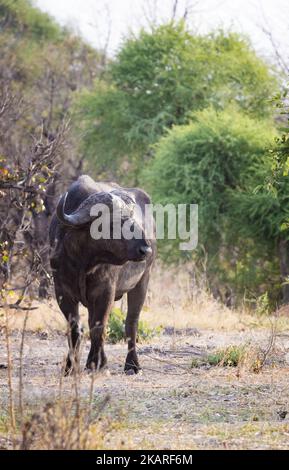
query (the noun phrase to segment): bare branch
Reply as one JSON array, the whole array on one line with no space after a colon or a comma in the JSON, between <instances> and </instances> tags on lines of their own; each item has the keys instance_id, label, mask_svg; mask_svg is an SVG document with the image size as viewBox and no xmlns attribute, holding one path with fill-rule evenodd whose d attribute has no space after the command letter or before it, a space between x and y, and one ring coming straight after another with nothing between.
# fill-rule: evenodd
<instances>
[{"instance_id":1,"label":"bare branch","mask_svg":"<svg viewBox=\"0 0 289 470\"><path fill-rule=\"evenodd\" d=\"M272 32L272 29L265 14L263 6L259 0L259 7L258 5L259 14L261 14L262 20L262 24L256 24L270 42L276 62L282 72L284 72L287 76L289 73L289 62L287 57L286 60L280 50L280 48Z\"/></svg>"},{"instance_id":2,"label":"bare branch","mask_svg":"<svg viewBox=\"0 0 289 470\"><path fill-rule=\"evenodd\" d=\"M277 63L281 70L287 75L289 74L289 65L282 55L275 40L271 31L263 26L260 28L267 37L271 44L275 57Z\"/></svg>"},{"instance_id":3,"label":"bare branch","mask_svg":"<svg viewBox=\"0 0 289 470\"><path fill-rule=\"evenodd\" d=\"M172 19L173 21L175 20L178 6L178 0L174 0L173 7L172 15Z\"/></svg>"}]
</instances>

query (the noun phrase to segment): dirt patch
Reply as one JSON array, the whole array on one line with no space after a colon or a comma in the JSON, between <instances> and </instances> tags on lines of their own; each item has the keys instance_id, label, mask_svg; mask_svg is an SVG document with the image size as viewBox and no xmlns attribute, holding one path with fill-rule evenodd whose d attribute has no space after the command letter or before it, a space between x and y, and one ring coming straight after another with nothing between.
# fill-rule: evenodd
<instances>
[{"instance_id":1,"label":"dirt patch","mask_svg":"<svg viewBox=\"0 0 289 470\"><path fill-rule=\"evenodd\" d=\"M289 448L289 419L285 412L289 410L289 395L288 390L289 368L287 361L289 349L289 339L285 333L277 337L274 351L277 360L268 363L259 374L237 368L212 367L197 369L191 368L192 359L204 355L218 347L231 344L253 343L265 348L271 331L222 332L203 330L197 332L188 330L178 333L170 331L151 342L139 345L139 353L143 373L136 376L127 376L122 372L127 346L123 343L105 346L109 361L108 371L98 375L95 381L93 399L96 403L108 394L110 399L104 413L112 418L118 424L106 437L105 448L182 449L206 448L210 449L231 448L252 449ZM23 363L24 401L27 409L35 410L58 397L62 363L67 353L67 341L64 333L40 332L27 332L24 346ZM0 354L0 404L3 420L8 411L7 363L5 343L1 337ZM14 331L10 338L14 366L13 373L14 401L18 401L19 363L19 349L22 332ZM87 399L91 382L90 376L83 372L79 384L80 395L83 400ZM62 393L69 395L73 387L73 378L65 378L62 382ZM82 349L82 368L88 352L89 342L85 340Z\"/></svg>"}]
</instances>

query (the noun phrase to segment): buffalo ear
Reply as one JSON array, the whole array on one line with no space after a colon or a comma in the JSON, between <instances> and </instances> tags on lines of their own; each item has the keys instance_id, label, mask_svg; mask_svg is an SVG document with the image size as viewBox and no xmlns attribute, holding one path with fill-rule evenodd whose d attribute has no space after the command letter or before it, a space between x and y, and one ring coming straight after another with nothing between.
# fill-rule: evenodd
<instances>
[{"instance_id":1,"label":"buffalo ear","mask_svg":"<svg viewBox=\"0 0 289 470\"><path fill-rule=\"evenodd\" d=\"M111 199L112 197L112 202L113 206L117 208L118 209L122 209L124 204L123 203L123 202L120 197L112 193L110 193Z\"/></svg>"},{"instance_id":2,"label":"buffalo ear","mask_svg":"<svg viewBox=\"0 0 289 470\"><path fill-rule=\"evenodd\" d=\"M123 190L119 191L121 190L114 189L116 190L111 191L110 195L111 194L120 198L123 203L128 204L126 205L136 204L135 196L133 194L129 194L127 191Z\"/></svg>"}]
</instances>

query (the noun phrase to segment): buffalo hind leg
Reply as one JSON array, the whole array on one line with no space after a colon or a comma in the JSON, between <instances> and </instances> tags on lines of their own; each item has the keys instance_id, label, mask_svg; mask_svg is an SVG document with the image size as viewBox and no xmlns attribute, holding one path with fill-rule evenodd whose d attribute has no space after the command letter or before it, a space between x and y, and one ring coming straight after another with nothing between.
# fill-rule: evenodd
<instances>
[{"instance_id":1,"label":"buffalo hind leg","mask_svg":"<svg viewBox=\"0 0 289 470\"><path fill-rule=\"evenodd\" d=\"M79 311L79 307L78 303L73 303L70 299L63 297L59 296L58 299L59 306L65 317L68 323L68 342L69 350L65 365L64 374L65 376L69 375L73 372L79 372L79 351L82 333L82 329L80 325Z\"/></svg>"},{"instance_id":2,"label":"buffalo hind leg","mask_svg":"<svg viewBox=\"0 0 289 470\"><path fill-rule=\"evenodd\" d=\"M114 294L107 292L100 297L90 302L88 306L89 316L89 323L91 346L86 365L86 369L94 371L98 371L106 366L107 360L104 350L104 343L107 320L114 301Z\"/></svg>"},{"instance_id":3,"label":"buffalo hind leg","mask_svg":"<svg viewBox=\"0 0 289 470\"><path fill-rule=\"evenodd\" d=\"M125 365L124 369L127 374L133 373L138 374L140 367L136 351L137 330L138 326L138 322L141 310L145 300L149 277L147 273L139 282L134 289L127 293L128 299L128 309L127 316L125 324L125 333L128 343L128 353L126 358Z\"/></svg>"}]
</instances>

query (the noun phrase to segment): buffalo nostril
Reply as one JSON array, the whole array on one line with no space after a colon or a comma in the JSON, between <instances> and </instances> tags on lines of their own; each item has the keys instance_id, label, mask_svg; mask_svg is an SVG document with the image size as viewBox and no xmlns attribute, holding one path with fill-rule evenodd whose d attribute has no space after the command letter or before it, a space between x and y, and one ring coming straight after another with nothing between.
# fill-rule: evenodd
<instances>
[{"instance_id":1,"label":"buffalo nostril","mask_svg":"<svg viewBox=\"0 0 289 470\"><path fill-rule=\"evenodd\" d=\"M152 249L151 247L146 245L142 245L139 249L140 254L144 255L148 255L152 253Z\"/></svg>"}]
</instances>

